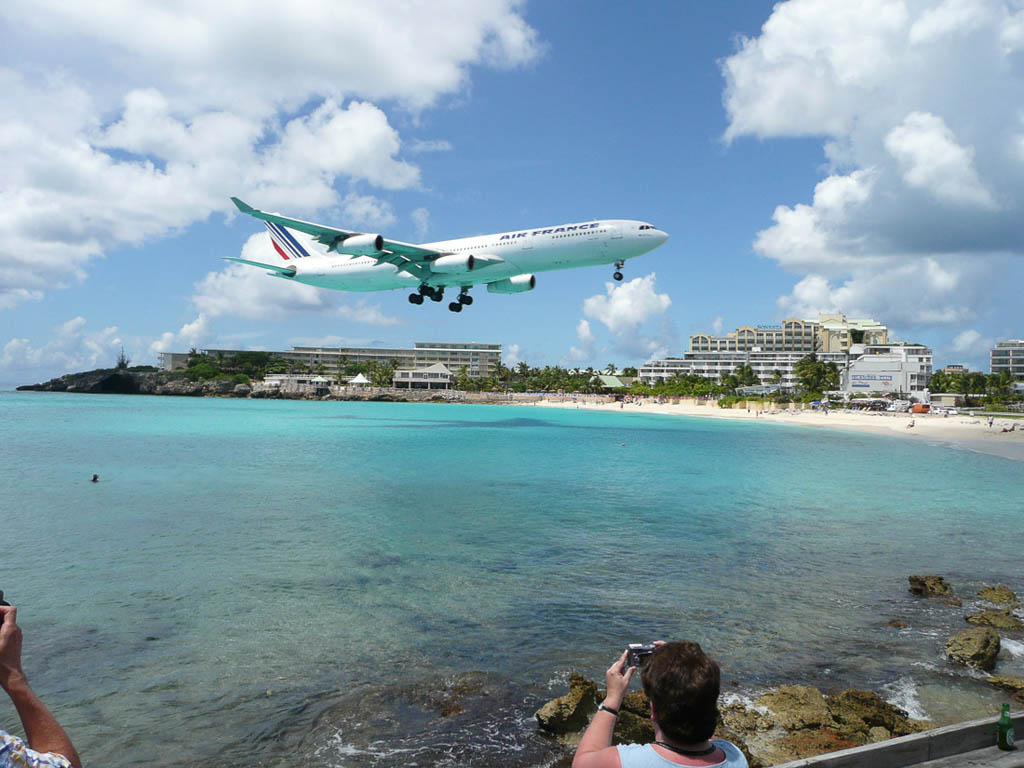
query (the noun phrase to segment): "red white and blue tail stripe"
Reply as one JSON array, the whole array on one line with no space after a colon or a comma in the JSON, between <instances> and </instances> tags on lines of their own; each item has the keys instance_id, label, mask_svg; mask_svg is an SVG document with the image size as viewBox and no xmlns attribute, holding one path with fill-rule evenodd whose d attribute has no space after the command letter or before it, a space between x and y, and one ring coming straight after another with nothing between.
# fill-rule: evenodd
<instances>
[{"instance_id":1,"label":"red white and blue tail stripe","mask_svg":"<svg viewBox=\"0 0 1024 768\"><path fill-rule=\"evenodd\" d=\"M266 227L269 231L273 246L282 259L289 260L307 257L310 255L287 228L271 221L265 221Z\"/></svg>"}]
</instances>

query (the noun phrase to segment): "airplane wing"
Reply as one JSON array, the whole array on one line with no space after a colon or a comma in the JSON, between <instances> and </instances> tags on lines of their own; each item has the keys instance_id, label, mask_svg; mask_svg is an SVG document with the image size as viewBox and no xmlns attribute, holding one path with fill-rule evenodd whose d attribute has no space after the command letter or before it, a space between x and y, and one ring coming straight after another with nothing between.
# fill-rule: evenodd
<instances>
[{"instance_id":1,"label":"airplane wing","mask_svg":"<svg viewBox=\"0 0 1024 768\"><path fill-rule=\"evenodd\" d=\"M276 223L282 226L309 234L318 242L335 251L346 239L363 233L335 228L265 212L248 205L236 197L231 197L232 201L241 212L262 220ZM384 239L382 253L371 256L379 263L390 263L424 281L430 277L429 262L443 253L439 251L399 241Z\"/></svg>"}]
</instances>

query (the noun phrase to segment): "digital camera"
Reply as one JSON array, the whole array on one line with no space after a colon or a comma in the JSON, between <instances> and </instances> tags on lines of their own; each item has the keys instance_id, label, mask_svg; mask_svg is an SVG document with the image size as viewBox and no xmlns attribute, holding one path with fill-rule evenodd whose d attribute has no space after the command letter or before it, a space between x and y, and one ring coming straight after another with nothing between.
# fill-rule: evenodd
<instances>
[{"instance_id":1,"label":"digital camera","mask_svg":"<svg viewBox=\"0 0 1024 768\"><path fill-rule=\"evenodd\" d=\"M654 644L631 643L627 647L627 653L626 668L633 666L640 668L644 660L653 653L656 647Z\"/></svg>"}]
</instances>

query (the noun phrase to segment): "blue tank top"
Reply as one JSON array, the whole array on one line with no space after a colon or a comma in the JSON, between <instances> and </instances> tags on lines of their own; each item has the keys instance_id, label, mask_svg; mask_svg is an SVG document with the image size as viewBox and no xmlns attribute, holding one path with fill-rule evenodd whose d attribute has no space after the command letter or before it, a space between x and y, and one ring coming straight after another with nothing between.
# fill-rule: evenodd
<instances>
[{"instance_id":1,"label":"blue tank top","mask_svg":"<svg viewBox=\"0 0 1024 768\"><path fill-rule=\"evenodd\" d=\"M657 753L651 744L627 744L617 746L622 768L665 768L671 766L681 765L666 759ZM710 742L720 748L725 754L725 759L712 766L726 768L748 768L748 763L740 750L728 741L715 739Z\"/></svg>"}]
</instances>

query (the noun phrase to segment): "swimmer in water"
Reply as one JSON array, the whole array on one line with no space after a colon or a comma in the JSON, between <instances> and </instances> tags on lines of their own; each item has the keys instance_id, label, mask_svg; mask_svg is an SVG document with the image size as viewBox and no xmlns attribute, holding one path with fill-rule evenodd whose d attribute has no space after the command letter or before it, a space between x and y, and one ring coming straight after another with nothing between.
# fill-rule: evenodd
<instances>
[{"instance_id":1,"label":"swimmer in water","mask_svg":"<svg viewBox=\"0 0 1024 768\"><path fill-rule=\"evenodd\" d=\"M93 474L92 479L91 477L91 482L96 483L98 482L98 478L99 478L98 474Z\"/></svg>"}]
</instances>

